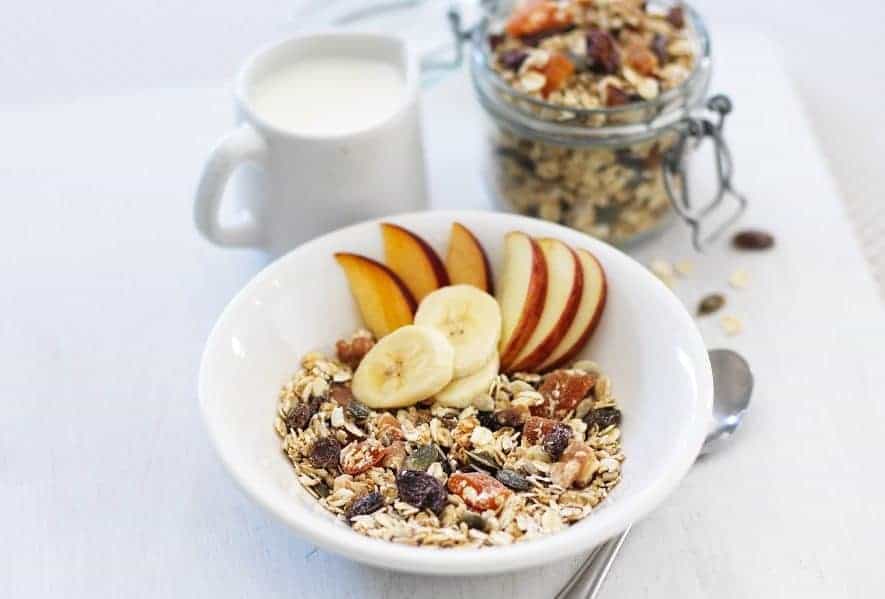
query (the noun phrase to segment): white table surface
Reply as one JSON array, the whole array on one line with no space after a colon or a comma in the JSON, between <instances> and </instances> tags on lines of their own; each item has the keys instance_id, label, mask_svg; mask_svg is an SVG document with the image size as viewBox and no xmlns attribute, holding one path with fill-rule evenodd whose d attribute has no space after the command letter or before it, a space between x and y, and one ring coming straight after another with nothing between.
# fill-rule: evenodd
<instances>
[{"instance_id":1,"label":"white table surface","mask_svg":"<svg viewBox=\"0 0 885 599\"><path fill-rule=\"evenodd\" d=\"M0 531L0 587L8 597L425 597L548 597L567 579L578 561L521 573L475 579L432 578L381 572L314 549L243 497L215 458L199 420L195 384L200 351L212 323L230 297L264 263L259 254L216 249L197 237L190 223L191 191L208 147L227 126L230 112L225 90L214 86L151 90L0 110L0 185L5 204L0 224L0 342ZM736 348L748 357L758 377L753 409L732 448L701 463L662 507L635 528L605 588L604 597L860 597L885 588L885 571L880 564L885 488L880 474L885 415L882 405L885 314L803 110L776 61L777 51L762 38L728 33L719 39L719 88L731 92L739 106L729 125L740 185L754 203L744 222L762 224L777 233L778 250L764 255L736 255L722 245L696 261L698 271L676 289L691 305L705 291L722 289L733 267L744 266L752 274L749 289L729 293L732 311L745 321L745 334L724 339L713 319L700 324L708 343ZM475 110L465 110L458 120L433 117L468 93L464 79L450 79L426 101L427 137L435 206L473 207L485 202L473 163ZM683 231L676 227L637 256L689 257Z\"/></svg>"}]
</instances>

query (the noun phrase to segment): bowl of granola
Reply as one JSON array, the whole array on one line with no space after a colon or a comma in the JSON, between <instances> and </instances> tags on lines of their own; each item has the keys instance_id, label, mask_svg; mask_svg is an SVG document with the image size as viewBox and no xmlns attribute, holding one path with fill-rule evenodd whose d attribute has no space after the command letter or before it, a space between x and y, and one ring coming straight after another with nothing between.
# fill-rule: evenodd
<instances>
[{"instance_id":1,"label":"bowl of granola","mask_svg":"<svg viewBox=\"0 0 885 599\"><path fill-rule=\"evenodd\" d=\"M571 229L536 219L500 213L457 211L398 215L341 229L304 244L266 267L230 302L211 333L203 355L199 377L199 398L205 425L223 463L246 493L300 536L325 549L378 567L433 574L484 574L541 565L588 550L645 516L678 486L700 448L711 416L713 382L705 347L691 317L672 293L643 267L614 248Z\"/></svg>"}]
</instances>

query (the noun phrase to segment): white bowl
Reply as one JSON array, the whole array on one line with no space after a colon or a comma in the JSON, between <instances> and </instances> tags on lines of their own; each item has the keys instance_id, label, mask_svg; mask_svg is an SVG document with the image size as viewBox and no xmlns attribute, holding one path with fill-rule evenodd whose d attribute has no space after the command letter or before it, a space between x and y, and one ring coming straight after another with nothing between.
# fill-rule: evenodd
<instances>
[{"instance_id":1,"label":"white bowl","mask_svg":"<svg viewBox=\"0 0 885 599\"><path fill-rule=\"evenodd\" d=\"M612 378L614 394L623 409L622 438L626 458L619 486L585 520L559 533L505 547L459 550L413 547L362 537L334 518L300 487L273 428L279 388L298 367L300 357L309 350L331 349L336 339L346 336L362 324L344 276L331 255L341 250L383 258L378 220L341 229L304 244L266 267L229 303L209 337L202 360L199 381L199 398L205 423L221 459L245 491L300 536L322 548L382 568L445 575L484 574L536 566L587 551L643 517L674 491L697 455L711 417L713 381L705 346L692 320L678 299L642 266L619 251L578 232L543 221L500 213L454 211L407 214L384 219L416 231L440 252L445 251L451 223L458 220L472 230L484 246L494 269L500 262L504 233L517 229L534 236L555 237L596 254L608 275L609 299L599 328L581 357L594 358Z\"/></svg>"}]
</instances>

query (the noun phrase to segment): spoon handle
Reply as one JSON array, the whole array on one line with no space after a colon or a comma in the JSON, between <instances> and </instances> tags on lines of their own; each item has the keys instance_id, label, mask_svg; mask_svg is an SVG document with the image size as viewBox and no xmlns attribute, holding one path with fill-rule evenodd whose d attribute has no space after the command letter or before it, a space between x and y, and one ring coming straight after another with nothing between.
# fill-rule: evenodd
<instances>
[{"instance_id":1,"label":"spoon handle","mask_svg":"<svg viewBox=\"0 0 885 599\"><path fill-rule=\"evenodd\" d=\"M630 526L618 536L608 540L595 551L589 557L555 597L555 599L596 599L600 590L623 543L630 531Z\"/></svg>"}]
</instances>

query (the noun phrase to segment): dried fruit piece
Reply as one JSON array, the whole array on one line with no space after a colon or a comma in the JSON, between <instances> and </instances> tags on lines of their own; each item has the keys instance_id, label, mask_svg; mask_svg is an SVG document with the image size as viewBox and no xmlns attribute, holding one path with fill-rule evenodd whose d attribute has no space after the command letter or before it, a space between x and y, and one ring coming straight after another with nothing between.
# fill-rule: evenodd
<instances>
[{"instance_id":1,"label":"dried fruit piece","mask_svg":"<svg viewBox=\"0 0 885 599\"><path fill-rule=\"evenodd\" d=\"M669 23L675 27L680 29L684 26L685 22L684 17L684 9L680 4L671 8L668 12L666 18Z\"/></svg>"},{"instance_id":2,"label":"dried fruit piece","mask_svg":"<svg viewBox=\"0 0 885 599\"><path fill-rule=\"evenodd\" d=\"M550 476L554 483L564 488L574 487L583 488L591 481L599 466L598 461L592 448L578 440L573 440L564 451L560 460L551 467Z\"/></svg>"},{"instance_id":3,"label":"dried fruit piece","mask_svg":"<svg viewBox=\"0 0 885 599\"><path fill-rule=\"evenodd\" d=\"M307 427L312 417L319 409L322 399L317 397L312 397L306 402L302 402L292 409L286 414L285 421L288 428L298 430L302 430Z\"/></svg>"},{"instance_id":4,"label":"dried fruit piece","mask_svg":"<svg viewBox=\"0 0 885 599\"><path fill-rule=\"evenodd\" d=\"M505 409L495 412L495 420L502 426L517 429L523 426L530 414L529 409L525 406L520 405Z\"/></svg>"},{"instance_id":5,"label":"dried fruit piece","mask_svg":"<svg viewBox=\"0 0 885 599\"><path fill-rule=\"evenodd\" d=\"M565 449L568 445L573 435L572 430L569 426L558 422L544 437L542 444L545 451L555 460L559 459Z\"/></svg>"},{"instance_id":6,"label":"dried fruit piece","mask_svg":"<svg viewBox=\"0 0 885 599\"><path fill-rule=\"evenodd\" d=\"M557 3L549 0L533 0L525 3L512 14L506 25L506 32L513 37L522 37L565 27L572 24L571 14L561 9Z\"/></svg>"},{"instance_id":7,"label":"dried fruit piece","mask_svg":"<svg viewBox=\"0 0 885 599\"><path fill-rule=\"evenodd\" d=\"M584 421L590 426L597 425L600 430L612 425L618 425L621 421L621 413L618 408L611 406L607 406L592 410L584 417Z\"/></svg>"},{"instance_id":8,"label":"dried fruit piece","mask_svg":"<svg viewBox=\"0 0 885 599\"><path fill-rule=\"evenodd\" d=\"M517 491L526 491L531 488L531 484L528 479L525 478L513 470L507 469L501 469L496 474L496 478L507 487Z\"/></svg>"},{"instance_id":9,"label":"dried fruit piece","mask_svg":"<svg viewBox=\"0 0 885 599\"><path fill-rule=\"evenodd\" d=\"M340 445L334 438L328 437L321 437L315 441L311 449L309 458L313 466L320 468L332 469L338 466L341 449Z\"/></svg>"},{"instance_id":10,"label":"dried fruit piece","mask_svg":"<svg viewBox=\"0 0 885 599\"><path fill-rule=\"evenodd\" d=\"M346 514L348 521L356 516L367 515L372 513L384 506L384 498L380 492L374 491L353 501Z\"/></svg>"},{"instance_id":11,"label":"dried fruit piece","mask_svg":"<svg viewBox=\"0 0 885 599\"><path fill-rule=\"evenodd\" d=\"M513 493L499 481L485 473L468 473L456 472L448 479L448 490L460 496L470 508L480 510L489 510L498 511Z\"/></svg>"},{"instance_id":12,"label":"dried fruit piece","mask_svg":"<svg viewBox=\"0 0 885 599\"><path fill-rule=\"evenodd\" d=\"M620 65L620 56L614 39L608 32L597 29L593 29L587 33L586 37L587 49L587 56L591 69L597 72L608 74L614 74Z\"/></svg>"},{"instance_id":13,"label":"dried fruit piece","mask_svg":"<svg viewBox=\"0 0 885 599\"><path fill-rule=\"evenodd\" d=\"M501 33L496 33L488 35L488 41L490 49L493 51L506 39L505 35Z\"/></svg>"},{"instance_id":14,"label":"dried fruit piece","mask_svg":"<svg viewBox=\"0 0 885 599\"><path fill-rule=\"evenodd\" d=\"M348 341L344 340L339 340L336 344L336 352L339 360L353 369L357 367L362 359L374 345L374 341L369 335L356 335Z\"/></svg>"},{"instance_id":15,"label":"dried fruit piece","mask_svg":"<svg viewBox=\"0 0 885 599\"><path fill-rule=\"evenodd\" d=\"M528 53L522 50L516 49L512 49L504 52L500 55L499 60L502 67L510 70L517 71L528 56Z\"/></svg>"},{"instance_id":16,"label":"dried fruit piece","mask_svg":"<svg viewBox=\"0 0 885 599\"><path fill-rule=\"evenodd\" d=\"M542 71L546 78L546 83L541 93L546 96L555 91L562 88L567 80L574 74L575 68L572 62L564 55L560 53L552 53Z\"/></svg>"},{"instance_id":17,"label":"dried fruit piece","mask_svg":"<svg viewBox=\"0 0 885 599\"><path fill-rule=\"evenodd\" d=\"M341 406L346 407L354 400L352 392L348 386L340 385L333 385L330 392L330 399Z\"/></svg>"},{"instance_id":18,"label":"dried fruit piece","mask_svg":"<svg viewBox=\"0 0 885 599\"><path fill-rule=\"evenodd\" d=\"M439 451L435 445L432 444L428 445L422 445L415 448L405 459L403 466L404 470L424 471L434 462L439 461L440 458Z\"/></svg>"},{"instance_id":19,"label":"dried fruit piece","mask_svg":"<svg viewBox=\"0 0 885 599\"><path fill-rule=\"evenodd\" d=\"M585 398L595 385L597 378L595 374L574 370L563 370L554 371L547 374L539 390L544 399L544 403L539 406L532 406L532 413L536 415L551 416L560 419L576 407L578 403Z\"/></svg>"},{"instance_id":20,"label":"dried fruit piece","mask_svg":"<svg viewBox=\"0 0 885 599\"><path fill-rule=\"evenodd\" d=\"M477 452L465 451L466 456L469 458L469 464L477 469L494 473L499 469L499 465L493 456L485 452Z\"/></svg>"},{"instance_id":21,"label":"dried fruit piece","mask_svg":"<svg viewBox=\"0 0 885 599\"><path fill-rule=\"evenodd\" d=\"M655 33L650 45L650 48L657 58L659 64L663 64L667 62L669 58L669 54L667 48L667 39L659 33Z\"/></svg>"},{"instance_id":22,"label":"dried fruit piece","mask_svg":"<svg viewBox=\"0 0 885 599\"><path fill-rule=\"evenodd\" d=\"M341 451L340 458L341 469L344 473L354 475L364 472L380 462L385 457L385 449L378 441L369 439L361 442L353 442L348 445Z\"/></svg>"},{"instance_id":23,"label":"dried fruit piece","mask_svg":"<svg viewBox=\"0 0 885 599\"><path fill-rule=\"evenodd\" d=\"M447 492L441 483L434 477L424 472L411 470L404 470L396 477L397 487L400 498L405 502L419 508L425 508L437 514L441 512L447 503Z\"/></svg>"},{"instance_id":24,"label":"dried fruit piece","mask_svg":"<svg viewBox=\"0 0 885 599\"><path fill-rule=\"evenodd\" d=\"M527 419L523 428L523 437L529 445L539 444L553 428L560 423L554 420L542 417L532 416Z\"/></svg>"},{"instance_id":25,"label":"dried fruit piece","mask_svg":"<svg viewBox=\"0 0 885 599\"><path fill-rule=\"evenodd\" d=\"M354 420L363 421L367 419L371 414L371 410L364 404L355 399L353 399L347 404L346 411Z\"/></svg>"},{"instance_id":26,"label":"dried fruit piece","mask_svg":"<svg viewBox=\"0 0 885 599\"><path fill-rule=\"evenodd\" d=\"M775 241L773 235L765 231L759 230L746 230L736 234L733 238L732 243L735 248L743 250L764 250L773 247Z\"/></svg>"},{"instance_id":27,"label":"dried fruit piece","mask_svg":"<svg viewBox=\"0 0 885 599\"><path fill-rule=\"evenodd\" d=\"M629 98L628 94L615 85L607 84L605 88L605 104L609 107L625 105L629 102Z\"/></svg>"},{"instance_id":28,"label":"dried fruit piece","mask_svg":"<svg viewBox=\"0 0 885 599\"><path fill-rule=\"evenodd\" d=\"M639 73L645 76L652 76L658 67L658 58L650 49L640 46L635 46L629 49L626 60L627 65Z\"/></svg>"},{"instance_id":29,"label":"dried fruit piece","mask_svg":"<svg viewBox=\"0 0 885 599\"><path fill-rule=\"evenodd\" d=\"M479 411L476 415L480 425L494 432L502 426L495 417L495 413L491 411Z\"/></svg>"},{"instance_id":30,"label":"dried fruit piece","mask_svg":"<svg viewBox=\"0 0 885 599\"><path fill-rule=\"evenodd\" d=\"M701 316L710 314L715 312L722 308L725 304L725 296L718 293L713 293L706 296L699 302L697 312Z\"/></svg>"}]
</instances>

